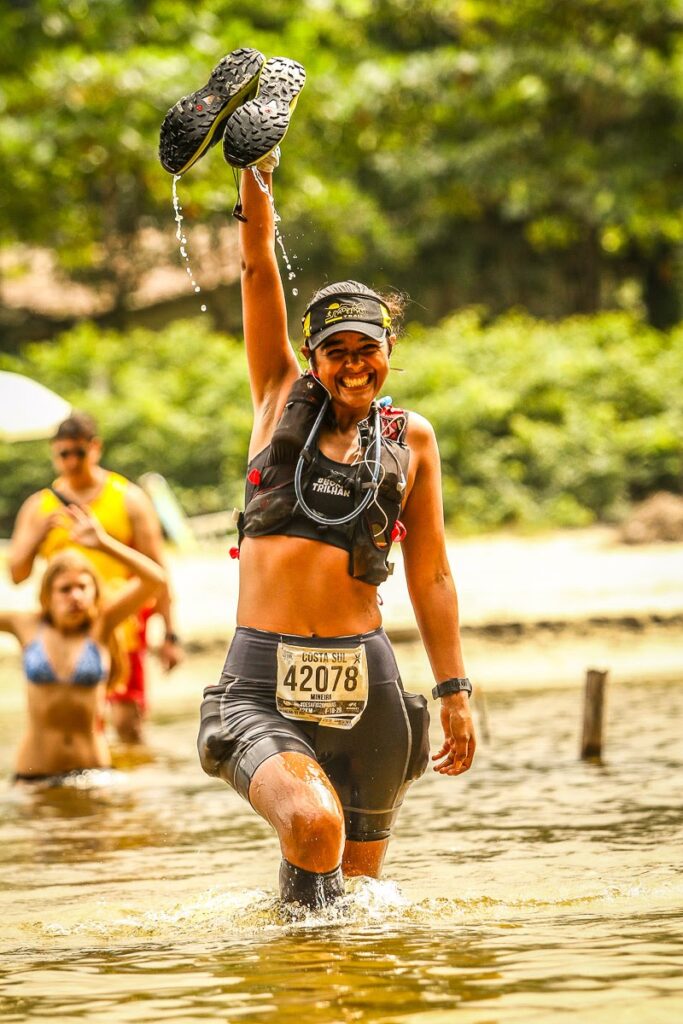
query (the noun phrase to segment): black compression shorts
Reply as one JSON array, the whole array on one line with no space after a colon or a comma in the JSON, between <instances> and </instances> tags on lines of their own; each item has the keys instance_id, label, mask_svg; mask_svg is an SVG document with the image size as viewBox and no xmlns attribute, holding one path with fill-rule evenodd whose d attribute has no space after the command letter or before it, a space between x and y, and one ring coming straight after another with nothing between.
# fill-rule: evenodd
<instances>
[{"instance_id":1,"label":"black compression shorts","mask_svg":"<svg viewBox=\"0 0 683 1024\"><path fill-rule=\"evenodd\" d=\"M372 841L388 838L409 783L424 774L429 757L427 702L423 696L404 692L389 639L381 628L366 634L335 638L305 637L279 634L238 626L218 685L204 690L198 746L201 765L209 775L221 777L248 801L250 782L257 768L270 756L284 751L304 753L319 762L339 797L345 814L346 837L355 841ZM369 681L369 701L359 721L349 731L285 718L276 708L276 652L280 641L302 646L325 647L365 646Z\"/></svg>"}]
</instances>

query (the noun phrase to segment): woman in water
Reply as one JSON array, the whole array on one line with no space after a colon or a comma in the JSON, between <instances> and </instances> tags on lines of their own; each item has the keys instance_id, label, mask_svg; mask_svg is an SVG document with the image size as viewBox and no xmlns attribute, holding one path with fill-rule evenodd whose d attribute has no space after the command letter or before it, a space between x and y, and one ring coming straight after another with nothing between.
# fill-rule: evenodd
<instances>
[{"instance_id":1,"label":"woman in water","mask_svg":"<svg viewBox=\"0 0 683 1024\"><path fill-rule=\"evenodd\" d=\"M262 66L257 98L243 104L224 122L223 153L234 167L258 166L244 173L239 214L244 331L254 415L250 446L245 509L240 518L240 581L236 630L219 684L205 690L198 747L204 771L231 784L276 831L281 847L280 889L283 900L320 908L343 893L343 875L379 876L391 831L408 785L424 772L429 758L426 698L405 692L381 618L377 588L391 570L387 557L392 541L401 541L410 596L435 679L434 697L439 699L443 741L434 757L436 772L455 777L471 767L475 743L459 637L457 597L446 554L438 448L429 422L378 400L388 375L395 339L393 301L354 280L331 285L316 293L305 312L303 353L310 370L303 376L288 337L284 291L275 255L272 186L273 146L283 135L303 80L302 66L278 57Z\"/></svg>"},{"instance_id":2,"label":"woman in water","mask_svg":"<svg viewBox=\"0 0 683 1024\"><path fill-rule=\"evenodd\" d=\"M76 549L67 549L51 558L42 579L40 590L40 612L0 612L0 629L14 634L21 644L28 689L28 726L20 742L16 760L15 781L58 783L73 773L110 766L110 757L102 726L107 685L115 669L117 647L114 636L115 628L164 586L165 574L156 562L110 537L92 515L74 504L63 512L70 522L73 543L104 552L122 562L131 572L131 579L106 603L102 598L99 580L93 566Z\"/></svg>"}]
</instances>

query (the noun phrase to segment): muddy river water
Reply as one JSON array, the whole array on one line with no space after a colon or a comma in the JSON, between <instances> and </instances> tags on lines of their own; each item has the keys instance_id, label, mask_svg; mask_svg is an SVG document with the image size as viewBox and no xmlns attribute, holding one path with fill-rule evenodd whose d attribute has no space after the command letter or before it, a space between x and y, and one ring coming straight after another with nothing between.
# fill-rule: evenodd
<instances>
[{"instance_id":1,"label":"muddy river water","mask_svg":"<svg viewBox=\"0 0 683 1024\"><path fill-rule=\"evenodd\" d=\"M0 1020L40 1022L256 1022L326 1024L357 1021L378 1024L496 1024L557 1020L649 1024L683 1021L683 796L683 685L657 684L609 689L606 764L582 764L577 757L582 695L576 688L488 693L489 741L481 743L472 772L456 781L430 773L413 787L406 801L381 881L356 880L335 910L291 922L282 916L275 896L279 850L271 832L228 787L201 774L194 750L199 693L220 668L221 657L201 656L186 661L164 701L156 701L148 732L155 759L89 785L26 795L9 786L13 750L24 713L17 668L3 662L0 738Z\"/></svg>"}]
</instances>

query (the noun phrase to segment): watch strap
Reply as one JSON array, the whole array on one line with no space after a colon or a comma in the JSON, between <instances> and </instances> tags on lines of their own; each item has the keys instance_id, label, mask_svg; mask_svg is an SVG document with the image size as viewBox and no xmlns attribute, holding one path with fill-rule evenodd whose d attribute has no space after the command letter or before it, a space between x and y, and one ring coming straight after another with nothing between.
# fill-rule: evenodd
<instances>
[{"instance_id":1,"label":"watch strap","mask_svg":"<svg viewBox=\"0 0 683 1024\"><path fill-rule=\"evenodd\" d=\"M462 678L451 678L441 682L432 688L432 695L435 700L458 692L467 692L469 698L472 693L472 685L468 677Z\"/></svg>"}]
</instances>

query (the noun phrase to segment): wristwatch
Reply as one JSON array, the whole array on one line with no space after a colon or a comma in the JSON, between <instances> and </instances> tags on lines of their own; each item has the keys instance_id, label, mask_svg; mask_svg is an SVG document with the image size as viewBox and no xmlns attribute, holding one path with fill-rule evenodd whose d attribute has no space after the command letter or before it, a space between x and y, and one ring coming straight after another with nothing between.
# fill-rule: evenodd
<instances>
[{"instance_id":1,"label":"wristwatch","mask_svg":"<svg viewBox=\"0 0 683 1024\"><path fill-rule=\"evenodd\" d=\"M432 688L432 697L436 699L460 692L466 692L471 698L472 690L472 684L466 676L465 678L451 678L441 682Z\"/></svg>"}]
</instances>

